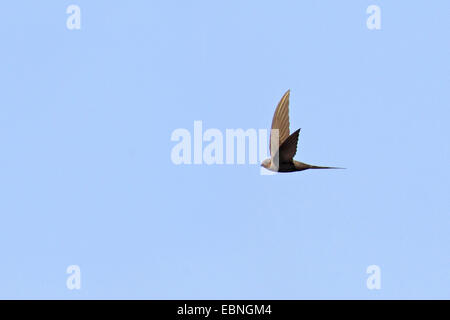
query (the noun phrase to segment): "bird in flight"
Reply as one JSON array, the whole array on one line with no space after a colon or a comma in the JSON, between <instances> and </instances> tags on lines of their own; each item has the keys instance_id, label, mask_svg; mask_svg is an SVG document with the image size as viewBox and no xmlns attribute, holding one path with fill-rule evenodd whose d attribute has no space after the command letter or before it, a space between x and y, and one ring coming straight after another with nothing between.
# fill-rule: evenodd
<instances>
[{"instance_id":1,"label":"bird in flight","mask_svg":"<svg viewBox=\"0 0 450 320\"><path fill-rule=\"evenodd\" d=\"M300 129L297 130L291 134L289 134L289 102L290 90L288 90L281 99L275 111L272 122L269 149L270 147L270 159L265 159L260 165L271 171L278 172L290 172L301 171L309 169L344 169L342 168L310 165L293 159L297 150L297 145Z\"/></svg>"}]
</instances>

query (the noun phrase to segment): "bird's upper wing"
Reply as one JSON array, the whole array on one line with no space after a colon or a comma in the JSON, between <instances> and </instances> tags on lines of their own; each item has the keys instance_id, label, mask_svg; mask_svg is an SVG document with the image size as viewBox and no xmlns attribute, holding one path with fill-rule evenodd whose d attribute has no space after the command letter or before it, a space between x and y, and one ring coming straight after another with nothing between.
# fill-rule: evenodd
<instances>
[{"instance_id":1,"label":"bird's upper wing","mask_svg":"<svg viewBox=\"0 0 450 320\"><path fill-rule=\"evenodd\" d=\"M271 129L270 146L270 150L272 159L276 154L279 148L289 136L289 102L290 90L288 90L283 96L278 104L273 117ZM275 137L272 137L272 130L278 129L278 145L276 142Z\"/></svg>"},{"instance_id":2,"label":"bird's upper wing","mask_svg":"<svg viewBox=\"0 0 450 320\"><path fill-rule=\"evenodd\" d=\"M279 162L280 163L291 162L296 153L297 149L297 145L298 141L299 133L301 129L298 129L287 138L280 147L275 157Z\"/></svg>"}]
</instances>

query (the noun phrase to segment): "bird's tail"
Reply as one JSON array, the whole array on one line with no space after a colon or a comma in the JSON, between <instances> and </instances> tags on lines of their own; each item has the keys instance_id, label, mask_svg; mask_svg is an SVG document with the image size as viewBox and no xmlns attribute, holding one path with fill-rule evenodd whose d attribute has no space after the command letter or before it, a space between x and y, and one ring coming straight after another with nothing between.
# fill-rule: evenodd
<instances>
[{"instance_id":1,"label":"bird's tail","mask_svg":"<svg viewBox=\"0 0 450 320\"><path fill-rule=\"evenodd\" d=\"M321 166L309 165L308 165L309 167L309 169L345 169L347 168L337 167Z\"/></svg>"},{"instance_id":2,"label":"bird's tail","mask_svg":"<svg viewBox=\"0 0 450 320\"><path fill-rule=\"evenodd\" d=\"M344 168L339 167L321 166L317 166L308 164L298 161L294 160L294 165L295 167L298 171L310 169L346 169Z\"/></svg>"}]
</instances>

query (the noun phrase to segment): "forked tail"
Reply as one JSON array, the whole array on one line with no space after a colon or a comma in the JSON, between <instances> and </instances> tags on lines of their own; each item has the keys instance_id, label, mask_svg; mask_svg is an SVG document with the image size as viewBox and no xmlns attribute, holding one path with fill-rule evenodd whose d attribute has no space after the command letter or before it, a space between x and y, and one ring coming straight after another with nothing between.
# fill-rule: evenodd
<instances>
[{"instance_id":1,"label":"forked tail","mask_svg":"<svg viewBox=\"0 0 450 320\"><path fill-rule=\"evenodd\" d=\"M337 167L321 166L310 165L309 164L309 169L345 169L347 168Z\"/></svg>"},{"instance_id":2,"label":"forked tail","mask_svg":"<svg viewBox=\"0 0 450 320\"><path fill-rule=\"evenodd\" d=\"M321 166L317 166L308 164L294 160L294 165L295 167L298 171L310 169L346 169L344 168L339 167Z\"/></svg>"}]
</instances>

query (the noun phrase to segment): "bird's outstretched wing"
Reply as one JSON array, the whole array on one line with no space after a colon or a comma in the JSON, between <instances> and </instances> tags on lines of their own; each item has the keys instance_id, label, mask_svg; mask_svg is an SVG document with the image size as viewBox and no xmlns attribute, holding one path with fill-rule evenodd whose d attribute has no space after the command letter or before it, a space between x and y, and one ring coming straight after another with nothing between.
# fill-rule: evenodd
<instances>
[{"instance_id":1,"label":"bird's outstretched wing","mask_svg":"<svg viewBox=\"0 0 450 320\"><path fill-rule=\"evenodd\" d=\"M291 162L296 153L297 149L297 145L298 141L299 133L301 129L298 129L287 138L282 144L279 149L279 159L280 163Z\"/></svg>"},{"instance_id":2,"label":"bird's outstretched wing","mask_svg":"<svg viewBox=\"0 0 450 320\"><path fill-rule=\"evenodd\" d=\"M297 146L300 129L298 129L288 137L280 147L278 151L278 152L275 153L273 160L276 166L279 167L281 163L292 163L297 150Z\"/></svg>"},{"instance_id":3,"label":"bird's outstretched wing","mask_svg":"<svg viewBox=\"0 0 450 320\"><path fill-rule=\"evenodd\" d=\"M270 150L271 158L274 158L279 148L285 141L289 136L289 102L290 90L288 90L283 96L278 104L273 117L271 129L270 146ZM272 130L278 129L278 141L276 141L275 136L273 138Z\"/></svg>"}]
</instances>

